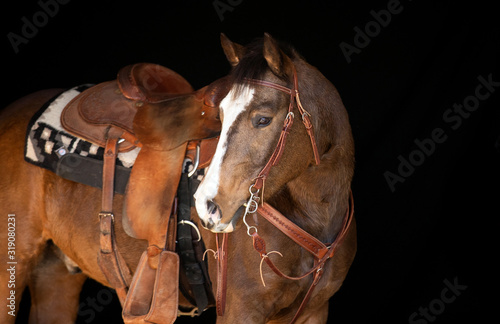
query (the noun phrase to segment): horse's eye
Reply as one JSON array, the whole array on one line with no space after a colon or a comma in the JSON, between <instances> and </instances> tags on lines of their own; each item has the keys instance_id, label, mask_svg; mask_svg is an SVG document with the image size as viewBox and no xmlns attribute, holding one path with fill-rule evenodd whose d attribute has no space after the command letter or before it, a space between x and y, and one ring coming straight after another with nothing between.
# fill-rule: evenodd
<instances>
[{"instance_id":1,"label":"horse's eye","mask_svg":"<svg viewBox=\"0 0 500 324\"><path fill-rule=\"evenodd\" d=\"M252 122L253 122L254 127L265 127L269 125L271 123L272 119L273 118L269 117L258 116L254 118Z\"/></svg>"}]
</instances>

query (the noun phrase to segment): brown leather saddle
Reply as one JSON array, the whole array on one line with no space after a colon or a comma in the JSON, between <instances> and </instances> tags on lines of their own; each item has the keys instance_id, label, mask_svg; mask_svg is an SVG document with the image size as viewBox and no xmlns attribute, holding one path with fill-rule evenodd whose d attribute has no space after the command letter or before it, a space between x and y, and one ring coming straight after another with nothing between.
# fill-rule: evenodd
<instances>
[{"instance_id":1,"label":"brown leather saddle","mask_svg":"<svg viewBox=\"0 0 500 324\"><path fill-rule=\"evenodd\" d=\"M117 80L101 83L81 93L68 104L61 115L61 124L70 133L105 148L103 169L102 210L100 214L100 245L99 264L109 283L117 292L123 307L123 316L125 323L172 323L177 317L178 299L179 257L175 252L175 231L177 224L175 208L175 198L182 171L182 164L186 156L195 156L199 160L198 169L208 165L215 149L221 126L215 101L221 91L227 91L226 81L222 79L197 91L180 75L169 69L156 64L140 63L123 67L119 72ZM125 230L131 237L148 240L148 249L143 254L132 279L130 270L118 250L114 236L113 195L114 171L117 152L128 151L136 147L141 147L130 176L126 192L122 223Z\"/></svg>"}]
</instances>

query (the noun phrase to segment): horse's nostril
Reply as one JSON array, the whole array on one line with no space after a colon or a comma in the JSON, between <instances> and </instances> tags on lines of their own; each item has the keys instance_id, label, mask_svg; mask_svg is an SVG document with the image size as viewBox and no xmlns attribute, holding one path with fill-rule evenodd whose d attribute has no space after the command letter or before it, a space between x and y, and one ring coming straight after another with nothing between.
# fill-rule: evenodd
<instances>
[{"instance_id":1,"label":"horse's nostril","mask_svg":"<svg viewBox=\"0 0 500 324\"><path fill-rule=\"evenodd\" d=\"M208 213L211 217L215 217L220 218L220 210L218 206L215 202L211 201L207 201L207 209Z\"/></svg>"},{"instance_id":2,"label":"horse's nostril","mask_svg":"<svg viewBox=\"0 0 500 324\"><path fill-rule=\"evenodd\" d=\"M212 201L207 201L207 210L210 215L212 215L216 213L217 209L217 205Z\"/></svg>"}]
</instances>

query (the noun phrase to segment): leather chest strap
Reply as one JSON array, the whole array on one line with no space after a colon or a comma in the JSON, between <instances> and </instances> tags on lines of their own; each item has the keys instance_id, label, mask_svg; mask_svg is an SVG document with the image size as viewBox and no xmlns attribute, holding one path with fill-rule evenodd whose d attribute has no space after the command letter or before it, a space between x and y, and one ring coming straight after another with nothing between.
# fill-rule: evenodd
<instances>
[{"instance_id":1,"label":"leather chest strap","mask_svg":"<svg viewBox=\"0 0 500 324\"><path fill-rule=\"evenodd\" d=\"M329 251L328 247L320 241L308 233L284 216L270 205L266 203L259 205L258 213L299 245L312 254L317 260L322 259L324 255Z\"/></svg>"},{"instance_id":2,"label":"leather chest strap","mask_svg":"<svg viewBox=\"0 0 500 324\"><path fill-rule=\"evenodd\" d=\"M333 257L337 247L342 243L350 227L353 217L354 209L352 191L350 193L350 203L343 219L342 227L334 241L327 246L289 220L279 212L266 203L258 207L259 214L265 218L286 235L314 256L314 266L308 271L302 275L297 277L292 277L285 274L278 269L270 259L266 250L265 241L260 237L256 230L252 235L254 247L273 272L282 277L293 280L299 280L304 278L309 275L313 274L313 280L304 298L290 324L293 324L298 319L311 297L316 286L323 274L323 266L327 260Z\"/></svg>"}]
</instances>

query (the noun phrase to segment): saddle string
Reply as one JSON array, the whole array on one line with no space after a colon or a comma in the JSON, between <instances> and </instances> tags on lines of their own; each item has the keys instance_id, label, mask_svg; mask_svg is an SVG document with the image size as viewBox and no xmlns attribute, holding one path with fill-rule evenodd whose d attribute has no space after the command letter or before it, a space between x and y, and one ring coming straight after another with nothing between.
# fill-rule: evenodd
<instances>
[{"instance_id":1,"label":"saddle string","mask_svg":"<svg viewBox=\"0 0 500 324\"><path fill-rule=\"evenodd\" d=\"M215 260L216 259L218 258L218 251L216 251L212 249L208 248L208 250L207 248L203 254L202 260L205 261L205 257L207 253L208 252L212 252Z\"/></svg>"},{"instance_id":2,"label":"saddle string","mask_svg":"<svg viewBox=\"0 0 500 324\"><path fill-rule=\"evenodd\" d=\"M261 256L260 267L260 275L263 286L266 287L265 280L264 282L263 272L262 268L264 260L269 257L270 254L275 253L283 257L283 254L278 251L271 251Z\"/></svg>"}]
</instances>

